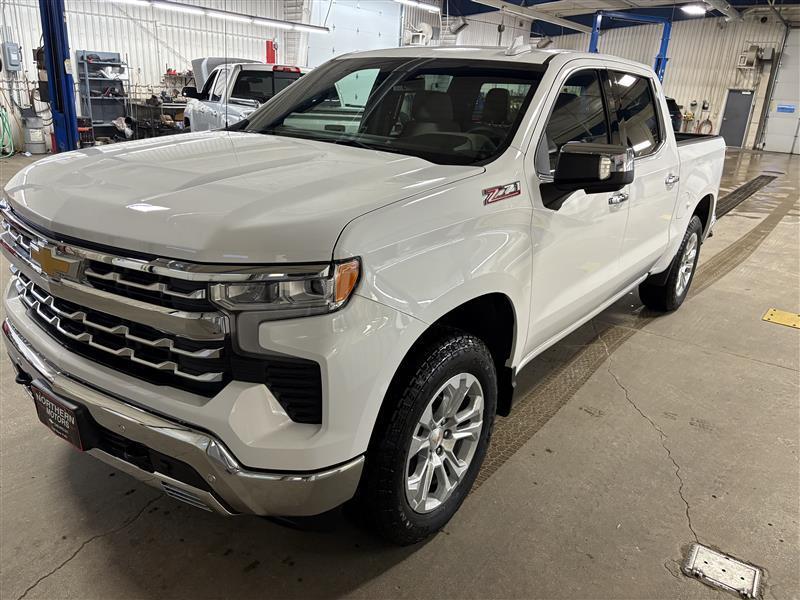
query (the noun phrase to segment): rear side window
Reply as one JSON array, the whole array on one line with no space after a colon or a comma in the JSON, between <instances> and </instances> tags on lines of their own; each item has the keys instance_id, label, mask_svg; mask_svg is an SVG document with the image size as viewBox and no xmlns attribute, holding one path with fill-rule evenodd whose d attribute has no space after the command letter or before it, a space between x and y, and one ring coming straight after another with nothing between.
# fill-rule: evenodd
<instances>
[{"instance_id":1,"label":"rear side window","mask_svg":"<svg viewBox=\"0 0 800 600\"><path fill-rule=\"evenodd\" d=\"M663 138L660 123L659 113L656 105L654 92L651 83L648 78L615 71L609 71L609 77L614 94L617 98L619 115L626 144L634 150L635 156L645 156L654 152L660 144Z\"/></svg>"},{"instance_id":2,"label":"rear side window","mask_svg":"<svg viewBox=\"0 0 800 600\"><path fill-rule=\"evenodd\" d=\"M537 169L540 173L551 174L555 171L561 147L568 142L609 143L609 131L600 78L596 70L585 70L573 74L564 82L551 113L543 136L537 149Z\"/></svg>"}]
</instances>

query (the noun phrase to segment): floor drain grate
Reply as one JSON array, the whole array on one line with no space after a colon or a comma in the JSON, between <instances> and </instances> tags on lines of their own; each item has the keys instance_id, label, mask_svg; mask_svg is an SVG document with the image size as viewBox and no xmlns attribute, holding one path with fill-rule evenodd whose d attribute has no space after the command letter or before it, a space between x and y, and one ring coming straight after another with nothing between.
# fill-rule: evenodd
<instances>
[{"instance_id":1,"label":"floor drain grate","mask_svg":"<svg viewBox=\"0 0 800 600\"><path fill-rule=\"evenodd\" d=\"M743 562L699 544L695 543L692 546L683 568L686 575L695 577L708 585L735 593L745 598L756 598L758 593L761 581L761 569Z\"/></svg>"},{"instance_id":2,"label":"floor drain grate","mask_svg":"<svg viewBox=\"0 0 800 600\"><path fill-rule=\"evenodd\" d=\"M735 208L745 200L770 183L777 178L777 176L767 175L759 175L719 199L717 204L716 213L716 217L720 218Z\"/></svg>"}]
</instances>

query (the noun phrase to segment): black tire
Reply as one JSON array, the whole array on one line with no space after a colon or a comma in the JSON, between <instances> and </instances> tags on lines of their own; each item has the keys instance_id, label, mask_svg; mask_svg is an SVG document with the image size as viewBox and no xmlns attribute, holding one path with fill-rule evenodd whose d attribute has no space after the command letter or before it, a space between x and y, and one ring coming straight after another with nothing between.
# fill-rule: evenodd
<instances>
[{"instance_id":1,"label":"black tire","mask_svg":"<svg viewBox=\"0 0 800 600\"><path fill-rule=\"evenodd\" d=\"M353 504L360 520L380 536L398 545L408 545L422 541L443 527L460 507L473 484L486 453L496 412L497 390L497 376L493 358L485 343L476 336L451 328L443 328L429 336L405 363L392 383L373 434L358 492ZM407 458L413 433L417 430L419 418L438 389L452 377L465 372L477 377L483 391L483 427L479 435L475 452L463 477L442 505L427 513L414 512L406 497Z\"/></svg>"},{"instance_id":2,"label":"black tire","mask_svg":"<svg viewBox=\"0 0 800 600\"><path fill-rule=\"evenodd\" d=\"M703 226L699 217L695 214L690 221L683 239L669 268L669 273L664 281L662 274L651 275L639 287L640 299L647 308L661 312L669 312L678 309L684 301L691 286L699 258ZM696 251L688 281L679 289L679 278L681 274L681 263L692 236L696 236Z\"/></svg>"}]
</instances>

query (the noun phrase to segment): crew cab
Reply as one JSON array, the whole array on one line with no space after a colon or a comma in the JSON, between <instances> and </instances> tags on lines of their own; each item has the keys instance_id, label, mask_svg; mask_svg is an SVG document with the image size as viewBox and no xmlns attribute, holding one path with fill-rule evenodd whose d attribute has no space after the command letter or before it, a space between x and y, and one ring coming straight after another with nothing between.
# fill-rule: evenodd
<instances>
[{"instance_id":1,"label":"crew cab","mask_svg":"<svg viewBox=\"0 0 800 600\"><path fill-rule=\"evenodd\" d=\"M185 502L226 515L314 515L351 501L374 530L400 545L418 542L443 527L463 502L485 457L495 416L512 411L515 374L540 353L636 287L645 306L661 311L677 310L688 294L702 243L713 226L725 148L721 138L674 134L661 85L651 68L612 56L543 50L517 43L513 48L401 48L344 55L325 63L229 129L89 148L40 160L17 174L4 189L2 249L14 267L2 325L7 349L43 423L71 444Z\"/></svg>"},{"instance_id":2,"label":"crew cab","mask_svg":"<svg viewBox=\"0 0 800 600\"><path fill-rule=\"evenodd\" d=\"M187 99L187 105L184 111L184 127L193 131L204 131L225 128L249 116L255 109L303 75L305 70L295 66L265 64L248 61L249 62L223 63L213 69L207 77L202 79L201 89L190 86L184 88L182 92Z\"/></svg>"}]
</instances>

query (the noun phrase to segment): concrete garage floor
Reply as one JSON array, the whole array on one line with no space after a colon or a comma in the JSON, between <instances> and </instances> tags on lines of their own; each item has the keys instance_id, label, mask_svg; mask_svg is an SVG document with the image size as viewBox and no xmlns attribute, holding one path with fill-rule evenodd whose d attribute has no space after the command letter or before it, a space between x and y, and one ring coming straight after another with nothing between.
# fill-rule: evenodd
<instances>
[{"instance_id":1,"label":"concrete garage floor","mask_svg":"<svg viewBox=\"0 0 800 600\"><path fill-rule=\"evenodd\" d=\"M760 320L769 307L800 311L799 157L730 151L722 186L728 191L766 171L779 177L722 219L704 248L691 296L679 312L666 316L646 315L633 293L536 360L522 375L512 416L498 421L492 449L476 489L447 529L423 546L401 549L384 546L336 512L293 529L259 518L224 519L175 502L67 446L38 423L32 403L14 383L12 369L3 352L1 417L0 598L260 598L310 597L421 598L723 598L727 596L681 574L678 568L690 544L697 540L766 568L765 598L796 599L800 593L800 467L797 450L800 440L800 331ZM0 162L3 183L29 160L15 158Z\"/></svg>"}]
</instances>

